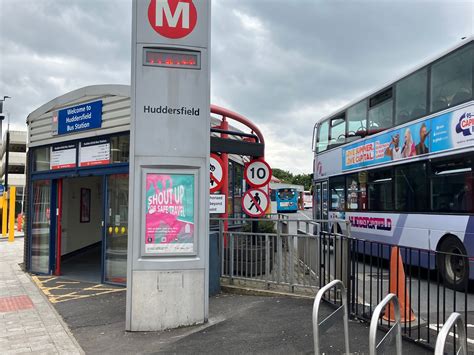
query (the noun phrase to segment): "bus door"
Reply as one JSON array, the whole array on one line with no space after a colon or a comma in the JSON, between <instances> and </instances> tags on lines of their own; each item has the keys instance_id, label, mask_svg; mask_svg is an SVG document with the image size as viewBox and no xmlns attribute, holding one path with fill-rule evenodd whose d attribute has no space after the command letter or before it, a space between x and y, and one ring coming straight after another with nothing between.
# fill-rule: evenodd
<instances>
[{"instance_id":1,"label":"bus door","mask_svg":"<svg viewBox=\"0 0 474 355\"><path fill-rule=\"evenodd\" d=\"M315 183L314 193L313 210L313 215L314 219L319 220L328 220L328 206L329 208L328 199L328 180L321 182Z\"/></svg>"},{"instance_id":2,"label":"bus door","mask_svg":"<svg viewBox=\"0 0 474 355\"><path fill-rule=\"evenodd\" d=\"M321 183L321 190L322 194L321 201L321 216L323 220L327 220L328 218L329 198L328 181L326 180Z\"/></svg>"},{"instance_id":3,"label":"bus door","mask_svg":"<svg viewBox=\"0 0 474 355\"><path fill-rule=\"evenodd\" d=\"M320 220L322 216L321 215L321 196L322 198L321 191L321 182L317 182L314 186L313 205L313 219Z\"/></svg>"}]
</instances>

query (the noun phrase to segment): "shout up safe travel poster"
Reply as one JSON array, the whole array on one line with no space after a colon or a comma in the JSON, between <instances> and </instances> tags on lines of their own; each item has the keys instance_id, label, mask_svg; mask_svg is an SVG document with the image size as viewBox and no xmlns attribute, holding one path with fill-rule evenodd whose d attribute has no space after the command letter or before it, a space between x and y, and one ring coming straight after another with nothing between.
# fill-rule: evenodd
<instances>
[{"instance_id":1,"label":"shout up safe travel poster","mask_svg":"<svg viewBox=\"0 0 474 355\"><path fill-rule=\"evenodd\" d=\"M169 254L192 253L194 249L194 175L190 174L171 174L149 173L146 176L146 227L145 254Z\"/></svg>"}]
</instances>

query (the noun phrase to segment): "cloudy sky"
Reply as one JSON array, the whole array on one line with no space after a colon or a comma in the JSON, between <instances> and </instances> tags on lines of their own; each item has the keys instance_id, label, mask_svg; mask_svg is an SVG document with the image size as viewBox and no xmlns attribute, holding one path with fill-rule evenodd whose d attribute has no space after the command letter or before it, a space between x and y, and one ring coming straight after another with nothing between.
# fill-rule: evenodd
<instances>
[{"instance_id":1,"label":"cloudy sky","mask_svg":"<svg viewBox=\"0 0 474 355\"><path fill-rule=\"evenodd\" d=\"M212 0L212 39L211 102L238 112L249 118L261 128L266 140L266 157L272 166L289 170L295 173L306 173L312 170L311 136L314 123L321 117L408 71L415 66L474 34L474 1L434 1L408 0L404 1L272 0ZM7 95L12 97L4 106L10 112L13 128L23 128L28 113L50 100L69 91L88 85L111 83L130 84L130 50L131 0L0 0L0 97Z\"/></svg>"}]
</instances>

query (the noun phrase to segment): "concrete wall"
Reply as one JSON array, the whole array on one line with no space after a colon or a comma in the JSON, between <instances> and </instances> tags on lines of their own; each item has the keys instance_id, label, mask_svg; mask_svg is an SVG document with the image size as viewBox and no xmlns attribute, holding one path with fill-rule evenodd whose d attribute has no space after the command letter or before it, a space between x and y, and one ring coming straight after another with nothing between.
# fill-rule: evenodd
<instances>
[{"instance_id":1,"label":"concrete wall","mask_svg":"<svg viewBox=\"0 0 474 355\"><path fill-rule=\"evenodd\" d=\"M101 241L102 237L102 226L101 226L103 210L102 176L95 176L93 177L69 178L63 180L63 199L62 232L61 255L65 255L74 251L95 243ZM90 222L86 223L80 223L81 188L86 188L91 190L90 216Z\"/></svg>"}]
</instances>

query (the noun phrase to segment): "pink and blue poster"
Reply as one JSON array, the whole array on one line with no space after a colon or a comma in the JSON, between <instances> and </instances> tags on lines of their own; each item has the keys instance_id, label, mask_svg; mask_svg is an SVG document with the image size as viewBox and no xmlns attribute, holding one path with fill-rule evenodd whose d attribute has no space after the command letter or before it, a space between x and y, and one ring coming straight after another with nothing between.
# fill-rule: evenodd
<instances>
[{"instance_id":1,"label":"pink and blue poster","mask_svg":"<svg viewBox=\"0 0 474 355\"><path fill-rule=\"evenodd\" d=\"M146 176L146 227L145 254L169 254L194 253L194 248L194 175L190 174L172 174L148 173Z\"/></svg>"}]
</instances>

